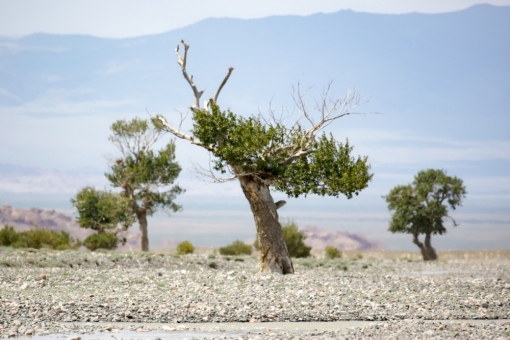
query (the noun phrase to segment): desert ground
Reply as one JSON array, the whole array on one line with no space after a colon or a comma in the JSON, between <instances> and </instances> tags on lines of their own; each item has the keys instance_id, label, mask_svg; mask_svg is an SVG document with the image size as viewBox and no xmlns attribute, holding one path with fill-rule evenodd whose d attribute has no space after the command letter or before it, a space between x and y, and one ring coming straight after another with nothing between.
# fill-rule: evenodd
<instances>
[{"instance_id":1,"label":"desert ground","mask_svg":"<svg viewBox=\"0 0 510 340\"><path fill-rule=\"evenodd\" d=\"M342 258L324 259L322 252L315 252L313 258L294 259L295 275L257 274L258 254L249 256L220 256L216 248L204 248L191 255L179 255L171 250L158 250L148 253L129 251L101 251L30 249L3 247L0 251L0 337L43 337L49 339L56 334L69 338L96 339L125 338L167 338L310 339L374 339L510 339L510 250L492 251L457 251L439 252L439 261L422 262L418 253L385 251L344 252Z\"/></svg>"}]
</instances>

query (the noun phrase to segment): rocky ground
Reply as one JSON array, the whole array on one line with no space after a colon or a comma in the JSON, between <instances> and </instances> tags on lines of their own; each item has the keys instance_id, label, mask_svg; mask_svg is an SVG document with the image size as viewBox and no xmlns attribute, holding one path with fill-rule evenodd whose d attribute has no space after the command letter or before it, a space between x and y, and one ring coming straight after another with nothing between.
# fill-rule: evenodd
<instances>
[{"instance_id":1,"label":"rocky ground","mask_svg":"<svg viewBox=\"0 0 510 340\"><path fill-rule=\"evenodd\" d=\"M473 253L458 257L444 256L447 260L427 263L409 258L389 259L374 253L362 255L352 254L341 259L295 259L296 275L256 275L257 260L256 256L228 257L207 254L182 256L171 254L36 250L18 250L0 247L0 337L77 332L85 333L105 328L104 324L93 326L97 321L115 324L108 331L137 326L127 326L139 323L258 322L285 322L359 320L374 321L367 326L330 331L304 332L273 331L239 335L245 338L381 338L386 339L465 338L510 339L510 324L498 320L510 318L510 253L506 252L477 254ZM491 324L480 324L470 321L481 319L496 320ZM72 324L91 321L90 325Z\"/></svg>"}]
</instances>

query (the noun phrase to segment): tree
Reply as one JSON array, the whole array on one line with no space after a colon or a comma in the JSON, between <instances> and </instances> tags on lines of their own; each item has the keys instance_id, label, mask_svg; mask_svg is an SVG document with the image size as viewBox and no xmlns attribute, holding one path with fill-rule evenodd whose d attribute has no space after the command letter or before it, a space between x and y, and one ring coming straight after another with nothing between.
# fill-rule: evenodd
<instances>
[{"instance_id":1,"label":"tree","mask_svg":"<svg viewBox=\"0 0 510 340\"><path fill-rule=\"evenodd\" d=\"M75 206L78 212L77 221L80 227L85 228L93 229L99 234L103 233L108 230L116 234L118 230L114 230L121 224L121 230L127 230L134 222L133 214L131 210L130 203L124 196L110 191L102 190L97 190L92 187L85 187L77 193L75 197L71 199L71 203Z\"/></svg>"},{"instance_id":2,"label":"tree","mask_svg":"<svg viewBox=\"0 0 510 340\"><path fill-rule=\"evenodd\" d=\"M445 171L441 170L428 169L420 172L415 176L411 185L400 185L393 188L387 196L383 196L388 204L388 209L394 212L388 229L393 233L407 233L413 235L413 243L419 247L424 261L437 260L437 254L431 244L431 235L447 233L443 221L448 218L452 220L454 226L458 225L454 219L448 215L448 208L455 210L461 203L466 194L466 190L462 180L456 177L447 176ZM424 243L419 240L420 233L425 235Z\"/></svg>"},{"instance_id":3,"label":"tree","mask_svg":"<svg viewBox=\"0 0 510 340\"><path fill-rule=\"evenodd\" d=\"M330 98L329 93L331 84L327 86L316 107L310 109L304 101L304 95L298 85L294 98L295 102L303 117L312 126L307 130L297 121L288 126L270 110L270 122L260 115L247 117L236 115L229 110L223 112L217 104L218 96L231 75L233 68L229 68L227 74L219 86L213 98L205 103L205 108L201 108L199 103L203 92L198 90L191 76L186 72L188 45L183 40L184 54L180 55L178 46L176 50L177 59L184 77L192 89L195 101L191 107L193 123L192 135L186 134L167 123L162 116L157 117L163 128L177 137L186 140L207 150L214 156L213 167L209 172L198 171L212 178L215 182L238 181L250 205L255 221L260 248L260 271L268 271L289 274L294 272L292 263L283 235L277 212L286 202L282 201L274 202L270 189L281 191L292 197L310 194L326 195L338 197L341 193L350 198L365 188L372 177L366 157L356 159L350 156L352 149L348 142L342 143L335 141L333 137L320 132L335 120L354 113L353 108L359 105L359 96L349 93L343 98ZM231 174L226 178L218 178L212 170ZM317 121L312 117L314 112L319 115Z\"/></svg>"},{"instance_id":4,"label":"tree","mask_svg":"<svg viewBox=\"0 0 510 340\"><path fill-rule=\"evenodd\" d=\"M174 212L180 211L182 207L173 202L177 195L185 191L177 185L172 185L182 169L175 160L175 141L170 141L160 150L156 153L152 148L161 137L162 131L154 122L136 118L129 121L120 120L111 125L112 134L109 139L116 145L122 156L111 165L111 172L105 174L113 186L121 188L131 207L131 211L137 218L141 232L141 243L143 251L149 251L148 225L147 216L151 216L158 210L162 210Z\"/></svg>"}]
</instances>

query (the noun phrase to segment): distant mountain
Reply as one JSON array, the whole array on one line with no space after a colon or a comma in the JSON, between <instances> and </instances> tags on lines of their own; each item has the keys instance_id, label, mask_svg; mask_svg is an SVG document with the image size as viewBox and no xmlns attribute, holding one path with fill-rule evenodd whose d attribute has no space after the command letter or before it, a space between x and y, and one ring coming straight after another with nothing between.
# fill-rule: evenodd
<instances>
[{"instance_id":1,"label":"distant mountain","mask_svg":"<svg viewBox=\"0 0 510 340\"><path fill-rule=\"evenodd\" d=\"M89 229L80 228L77 222L72 217L60 212L53 210L45 210L37 208L24 209L18 208L13 208L9 205L5 205L0 208L0 230L6 225L13 226L16 231L25 231L35 227L47 229L55 231L65 231L72 237L76 239L83 240L94 232ZM139 234L133 231L128 231L127 240L128 238L128 246L138 246L139 240Z\"/></svg>"},{"instance_id":2,"label":"distant mountain","mask_svg":"<svg viewBox=\"0 0 510 340\"><path fill-rule=\"evenodd\" d=\"M344 231L330 231L313 226L308 226L301 230L306 235L305 244L312 247L314 249L323 249L327 246L333 246L341 250L358 250L379 249L383 248L381 243L376 241L371 240L362 235L349 233Z\"/></svg>"}]
</instances>

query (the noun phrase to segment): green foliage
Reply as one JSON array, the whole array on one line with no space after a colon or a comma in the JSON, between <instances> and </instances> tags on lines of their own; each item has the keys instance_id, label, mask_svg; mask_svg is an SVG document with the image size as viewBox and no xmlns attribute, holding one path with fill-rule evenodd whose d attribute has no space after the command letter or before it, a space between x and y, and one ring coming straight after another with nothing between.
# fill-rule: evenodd
<instances>
[{"instance_id":1,"label":"green foliage","mask_svg":"<svg viewBox=\"0 0 510 340\"><path fill-rule=\"evenodd\" d=\"M37 228L21 232L16 232L12 226L6 226L0 230L0 246L10 246L14 248L32 248L37 249L44 248L48 248L56 250L62 250L79 247L80 243L76 241L67 233L63 231L57 232L50 230Z\"/></svg>"},{"instance_id":2,"label":"green foliage","mask_svg":"<svg viewBox=\"0 0 510 340\"><path fill-rule=\"evenodd\" d=\"M296 258L309 257L310 255L311 247L308 246L303 242L306 237L303 232L299 230L297 224L289 219L288 221L281 223L282 229L282 233L286 243L290 256ZM259 247L258 239L254 242L254 246L258 251Z\"/></svg>"},{"instance_id":3,"label":"green foliage","mask_svg":"<svg viewBox=\"0 0 510 340\"><path fill-rule=\"evenodd\" d=\"M88 249L92 251L103 249L106 250L111 250L116 249L119 240L116 235L108 232L102 232L104 233L93 234L88 237L83 241L83 245Z\"/></svg>"},{"instance_id":4,"label":"green foliage","mask_svg":"<svg viewBox=\"0 0 510 340\"><path fill-rule=\"evenodd\" d=\"M244 254L247 255L251 255L252 251L252 246L248 245L241 241L237 240L238 241L235 241L231 244L220 248L219 251L221 255L240 255Z\"/></svg>"},{"instance_id":5,"label":"green foliage","mask_svg":"<svg viewBox=\"0 0 510 340\"><path fill-rule=\"evenodd\" d=\"M180 254L190 254L194 253L195 249L195 248L192 244L192 243L186 240L178 244L177 248L177 252Z\"/></svg>"},{"instance_id":6,"label":"green foliage","mask_svg":"<svg viewBox=\"0 0 510 340\"><path fill-rule=\"evenodd\" d=\"M91 187L85 187L77 193L76 197L72 198L71 202L76 208L78 212L77 221L82 228L89 228L101 233L105 230L115 228L119 223L126 229L133 224L135 220L129 200L125 196L109 191L97 190Z\"/></svg>"},{"instance_id":7,"label":"green foliage","mask_svg":"<svg viewBox=\"0 0 510 340\"><path fill-rule=\"evenodd\" d=\"M300 145L311 137L297 123L291 130L280 124L267 125L260 117L252 116L248 118L236 115L229 111L223 112L211 101L211 112L205 109L194 112L193 135L212 150L215 157L214 164L215 170L225 173L229 166L237 168L238 172L253 173L262 178L270 178L274 188L293 197L310 194L337 196L344 194L349 198L366 188L372 177L366 157L356 159L350 156L352 149L348 142L344 144L336 142L332 136L328 137L324 134L317 140L311 140L306 152L290 161L289 156L300 149Z\"/></svg>"},{"instance_id":8,"label":"green foliage","mask_svg":"<svg viewBox=\"0 0 510 340\"><path fill-rule=\"evenodd\" d=\"M356 159L349 155L353 149L347 141L343 144L335 141L333 137L328 138L324 133L315 144L314 142L313 152L295 161L292 165L287 167L275 184L276 188L281 191L292 197L298 197L303 194L316 194L322 196L326 195L338 197L340 194L344 194L347 198L352 198L353 194L358 195L360 191L368 186L368 182L372 179L373 175L369 173L370 166L367 163L369 158L365 157Z\"/></svg>"},{"instance_id":9,"label":"green foliage","mask_svg":"<svg viewBox=\"0 0 510 340\"><path fill-rule=\"evenodd\" d=\"M157 123L136 118L130 121L121 120L117 121L111 126L112 134L109 139L114 143L122 154L122 158L117 159L111 167L111 172L104 174L114 187L119 187L123 189L127 197L131 197L131 202L151 215L160 208L176 212L182 208L173 202L176 196L185 191L177 185L169 187L179 175L181 168L175 160L175 146L174 141L169 141L159 152L151 149L161 136L161 130Z\"/></svg>"},{"instance_id":10,"label":"green foliage","mask_svg":"<svg viewBox=\"0 0 510 340\"><path fill-rule=\"evenodd\" d=\"M299 230L297 225L292 221L288 221L282 225L282 230L283 236L286 242L289 253L291 257L301 258L302 257L309 257L310 255L311 247L305 245L304 240L306 237L303 232Z\"/></svg>"},{"instance_id":11,"label":"green foliage","mask_svg":"<svg viewBox=\"0 0 510 340\"><path fill-rule=\"evenodd\" d=\"M429 234L443 234L447 231L443 223L445 218L451 218L448 214L448 208L455 210L461 203L466 194L466 190L462 180L456 177L447 176L445 171L431 169L420 171L415 177L413 183L408 185L399 185L392 189L388 195L384 197L388 205L388 209L393 212L392 218L389 229L392 233Z\"/></svg>"},{"instance_id":12,"label":"green foliage","mask_svg":"<svg viewBox=\"0 0 510 340\"><path fill-rule=\"evenodd\" d=\"M325 254L327 258L331 259L340 258L342 257L342 253L336 248L332 246L326 246L325 250Z\"/></svg>"}]
</instances>

